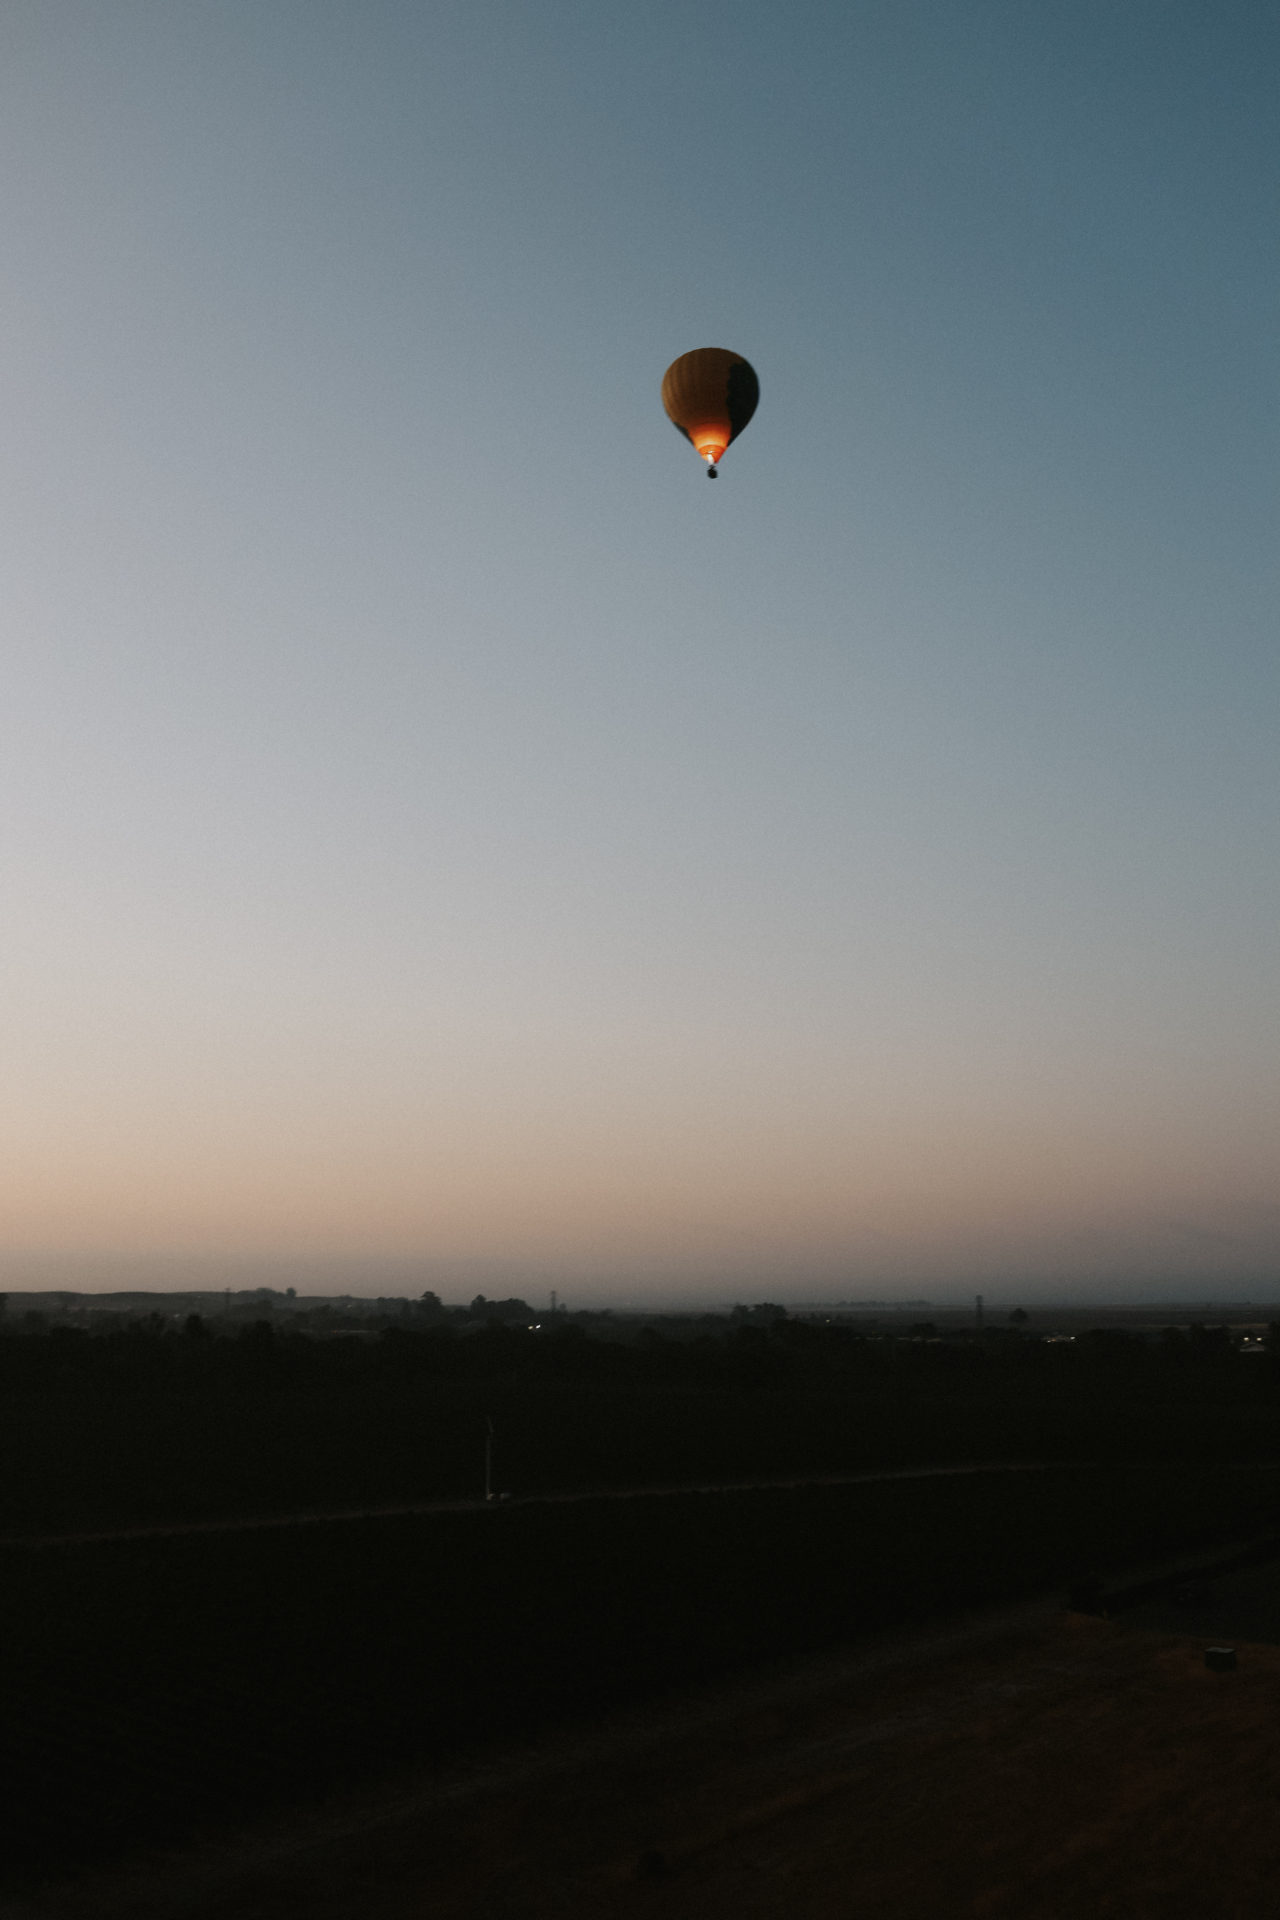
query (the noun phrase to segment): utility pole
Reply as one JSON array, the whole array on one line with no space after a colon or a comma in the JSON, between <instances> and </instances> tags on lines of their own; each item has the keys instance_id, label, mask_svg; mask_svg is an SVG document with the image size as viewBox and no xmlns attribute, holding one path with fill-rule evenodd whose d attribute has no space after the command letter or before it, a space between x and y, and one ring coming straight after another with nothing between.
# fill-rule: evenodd
<instances>
[{"instance_id":1,"label":"utility pole","mask_svg":"<svg viewBox=\"0 0 1280 1920\"><path fill-rule=\"evenodd\" d=\"M486 1503L491 1502L494 1498L492 1479L492 1470L494 1439L494 1425L491 1417L486 1417L486 1428L484 1466L484 1495Z\"/></svg>"}]
</instances>

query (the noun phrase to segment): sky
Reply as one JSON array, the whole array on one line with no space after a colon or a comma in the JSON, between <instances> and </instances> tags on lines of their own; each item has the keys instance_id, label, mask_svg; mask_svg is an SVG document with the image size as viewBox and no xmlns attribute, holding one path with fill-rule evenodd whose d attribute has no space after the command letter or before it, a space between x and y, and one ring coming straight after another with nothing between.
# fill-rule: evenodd
<instances>
[{"instance_id":1,"label":"sky","mask_svg":"<svg viewBox=\"0 0 1280 1920\"><path fill-rule=\"evenodd\" d=\"M1280 1299L1280 663L1278 659L1280 14L1270 0L680 0L437 0L7 0L0 22L0 516L0 1286L295 1285L310 1291L560 1294L571 1306L851 1298ZM745 354L760 375L760 408L711 487L658 401L666 364L704 344Z\"/></svg>"}]
</instances>

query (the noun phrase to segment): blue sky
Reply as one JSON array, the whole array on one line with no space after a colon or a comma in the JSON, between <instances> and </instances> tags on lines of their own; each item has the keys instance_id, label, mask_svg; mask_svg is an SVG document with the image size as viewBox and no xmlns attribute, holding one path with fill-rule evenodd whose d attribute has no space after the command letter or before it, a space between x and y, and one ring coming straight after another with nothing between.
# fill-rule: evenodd
<instances>
[{"instance_id":1,"label":"blue sky","mask_svg":"<svg viewBox=\"0 0 1280 1920\"><path fill-rule=\"evenodd\" d=\"M1262 4L644 5L15 3L0 26L5 304L0 842L6 920L0 1006L0 1280L85 1287L249 1276L381 1291L500 1283L585 1301L921 1294L1270 1297L1280 1276L1276 542L1280 14ZM672 357L714 343L752 359L763 398L713 488L662 415L657 387Z\"/></svg>"}]
</instances>

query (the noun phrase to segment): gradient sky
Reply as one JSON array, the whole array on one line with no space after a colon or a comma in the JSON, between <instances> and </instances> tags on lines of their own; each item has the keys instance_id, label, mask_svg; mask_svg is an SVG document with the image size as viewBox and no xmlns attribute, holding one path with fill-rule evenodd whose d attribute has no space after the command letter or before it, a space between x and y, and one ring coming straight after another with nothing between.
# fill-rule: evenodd
<instances>
[{"instance_id":1,"label":"gradient sky","mask_svg":"<svg viewBox=\"0 0 1280 1920\"><path fill-rule=\"evenodd\" d=\"M817 0L801 5L575 0L7 0L0 25L0 253L3 281L0 789L0 1282L11 1287L294 1283L307 1290L516 1292L588 1302L928 1295L985 1287L990 1298L1280 1297L1280 676L1278 661L1280 13L1272 0ZM761 406L712 488L659 407L666 363L707 343L745 353L760 373Z\"/></svg>"}]
</instances>

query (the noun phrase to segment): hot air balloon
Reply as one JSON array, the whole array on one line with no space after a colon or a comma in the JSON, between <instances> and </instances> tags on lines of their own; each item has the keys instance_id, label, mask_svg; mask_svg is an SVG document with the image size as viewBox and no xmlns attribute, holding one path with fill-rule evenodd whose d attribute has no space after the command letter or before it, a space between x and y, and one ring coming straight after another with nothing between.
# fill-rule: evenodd
<instances>
[{"instance_id":1,"label":"hot air balloon","mask_svg":"<svg viewBox=\"0 0 1280 1920\"><path fill-rule=\"evenodd\" d=\"M667 415L707 463L708 478L717 478L717 465L729 444L745 429L755 411L759 396L759 381L753 368L742 356L720 348L702 348L683 354L669 366L662 380L662 402Z\"/></svg>"}]
</instances>

